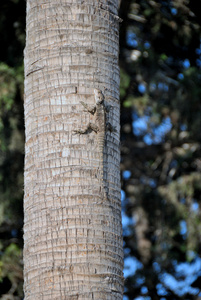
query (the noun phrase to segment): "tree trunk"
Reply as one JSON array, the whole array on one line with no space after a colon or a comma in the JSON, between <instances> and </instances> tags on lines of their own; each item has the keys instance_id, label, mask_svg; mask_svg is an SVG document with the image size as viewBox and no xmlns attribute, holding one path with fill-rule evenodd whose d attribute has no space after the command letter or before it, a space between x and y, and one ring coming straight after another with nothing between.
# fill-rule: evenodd
<instances>
[{"instance_id":1,"label":"tree trunk","mask_svg":"<svg viewBox=\"0 0 201 300\"><path fill-rule=\"evenodd\" d=\"M119 165L120 161L119 144L119 79L118 56L118 0L62 0L58 1L48 0L27 0L27 32L25 54L25 120L26 134L25 157L24 235L24 287L26 300L37 299L122 299L123 280L122 273L123 262ZM94 88L102 91L106 104L112 105L106 119L117 129L112 132L108 131L103 133L104 145L103 149L99 146L100 132L87 125L97 122L96 112L91 113L86 109L86 105L95 106ZM81 129L87 128L83 134L77 132ZM85 106L79 102L84 101Z\"/></svg>"}]
</instances>

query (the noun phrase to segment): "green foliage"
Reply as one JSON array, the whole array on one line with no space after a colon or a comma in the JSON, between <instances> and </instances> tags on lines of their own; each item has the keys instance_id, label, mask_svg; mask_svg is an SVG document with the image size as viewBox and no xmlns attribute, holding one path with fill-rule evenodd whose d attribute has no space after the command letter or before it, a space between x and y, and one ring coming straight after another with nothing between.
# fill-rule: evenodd
<instances>
[{"instance_id":1,"label":"green foliage","mask_svg":"<svg viewBox=\"0 0 201 300\"><path fill-rule=\"evenodd\" d=\"M125 235L125 257L135 257L141 265L136 271L134 276L129 277L126 281L126 295L130 299L141 296L145 300L147 295L152 299L197 299L191 291L186 292L185 276L177 273L177 267L182 263L189 263L189 270L194 263L199 261L201 242L200 236L201 228L201 199L200 195L201 147L201 137L200 133L201 123L201 92L200 83L201 47L200 42L201 38L200 15L196 1L154 1L136 0L122 2L120 14L124 19L120 32L120 61L122 81L127 76L126 80L129 84L121 94L122 107L121 111L122 129L122 158L121 165L122 171L129 171L131 175L127 178L123 176L123 189L126 193L124 207L125 213L134 220L133 226L129 225L129 231ZM179 280L180 291L167 286L162 279L165 274L173 276L174 280ZM201 288L199 284L201 275L196 273L191 287ZM158 285L162 287L165 292L161 295ZM124 7L129 7L128 12L123 11ZM147 288L147 293L142 292L143 287ZM182 280L185 288L181 287ZM127 38L123 37L127 31ZM157 264L157 270L153 267Z\"/></svg>"},{"instance_id":2,"label":"green foliage","mask_svg":"<svg viewBox=\"0 0 201 300\"><path fill-rule=\"evenodd\" d=\"M25 34L25 0L2 0L0 4L0 31L1 37L0 60L0 231L1 235L0 246L0 299L4 299L9 291L9 298L13 295L13 299L22 299L23 296L22 289L23 278L22 273L22 236L23 212L22 208L23 186L23 171L24 149L24 127L23 104L23 82L24 78L23 69L23 54Z\"/></svg>"},{"instance_id":3,"label":"green foliage","mask_svg":"<svg viewBox=\"0 0 201 300\"><path fill-rule=\"evenodd\" d=\"M13 215L13 209L17 211L16 218L18 218L18 213L20 213L22 203L16 205L16 202L22 202L23 172L22 168L23 164L24 139L23 124L23 120L20 116L23 116L21 92L23 87L23 83L22 68L12 68L2 62L0 65L0 184L1 182L0 195L2 200L0 204L0 209L1 213L0 224L5 220Z\"/></svg>"},{"instance_id":4,"label":"green foliage","mask_svg":"<svg viewBox=\"0 0 201 300\"><path fill-rule=\"evenodd\" d=\"M120 96L123 98L126 94L126 90L128 87L130 82L130 78L127 74L122 68L120 71Z\"/></svg>"},{"instance_id":5,"label":"green foliage","mask_svg":"<svg viewBox=\"0 0 201 300\"><path fill-rule=\"evenodd\" d=\"M8 278L8 279L11 283L11 288L13 291L13 293L17 293L18 295L22 297L23 296L22 291L22 282L23 278L22 265L22 249L19 248L16 244L12 243L5 249L5 250L1 258L0 263L0 278L1 282L3 282L3 278Z\"/></svg>"},{"instance_id":6,"label":"green foliage","mask_svg":"<svg viewBox=\"0 0 201 300\"><path fill-rule=\"evenodd\" d=\"M9 66L3 63L1 63L0 66L0 88L1 92L0 99L1 108L3 109L4 107L2 106L5 106L6 111L7 110L11 109L12 103L13 105L13 100L16 90L15 74L14 69L10 68L9 67Z\"/></svg>"},{"instance_id":7,"label":"green foliage","mask_svg":"<svg viewBox=\"0 0 201 300\"><path fill-rule=\"evenodd\" d=\"M15 74L14 69L10 68L10 67L3 63L0 63L0 148L2 151L6 151L7 149L6 145L6 141L4 133L4 120L13 106L15 94L16 94L16 85Z\"/></svg>"}]
</instances>

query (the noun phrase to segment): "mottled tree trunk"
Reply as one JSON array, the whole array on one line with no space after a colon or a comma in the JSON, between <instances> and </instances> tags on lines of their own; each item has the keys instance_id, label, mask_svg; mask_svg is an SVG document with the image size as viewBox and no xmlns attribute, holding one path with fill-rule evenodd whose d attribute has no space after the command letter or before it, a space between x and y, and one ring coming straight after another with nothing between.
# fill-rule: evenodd
<instances>
[{"instance_id":1,"label":"mottled tree trunk","mask_svg":"<svg viewBox=\"0 0 201 300\"><path fill-rule=\"evenodd\" d=\"M25 159L24 234L24 287L26 300L51 299L122 299L122 265L123 260L121 218L119 165L120 161L119 144L119 79L118 56L118 0L59 0L27 0L27 31L25 54L25 118L26 134ZM94 106L94 88L100 89L104 94L106 103L113 106L108 115L109 122L116 127L116 132L105 133L104 163L98 145L98 133L89 130L85 135L75 134L74 129L86 127L88 123L94 121L94 115L85 111L81 101ZM106 198L102 187L101 174L102 162L104 173L104 184L108 194Z\"/></svg>"}]
</instances>

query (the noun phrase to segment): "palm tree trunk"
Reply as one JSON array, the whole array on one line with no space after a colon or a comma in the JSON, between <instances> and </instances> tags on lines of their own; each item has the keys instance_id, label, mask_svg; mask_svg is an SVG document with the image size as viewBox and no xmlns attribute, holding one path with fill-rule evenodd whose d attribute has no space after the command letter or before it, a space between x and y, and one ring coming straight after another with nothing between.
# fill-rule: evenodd
<instances>
[{"instance_id":1,"label":"palm tree trunk","mask_svg":"<svg viewBox=\"0 0 201 300\"><path fill-rule=\"evenodd\" d=\"M24 288L26 300L39 299L122 299L122 288L123 282L122 271L123 261L120 194L120 182L119 165L120 161L119 144L119 79L118 56L118 19L117 14L118 0L84 0L63 0L57 1L27 0L27 20L25 58L25 119L26 135L25 158L24 233ZM104 95L105 102L113 106L107 115L107 119L116 128L115 132L104 133L104 145L102 154L98 145L98 133L89 128L84 134L76 134L76 128L87 128L87 124L95 122L96 114L89 113L79 101L83 101L88 106L95 105L94 89L100 89ZM103 173L103 183L101 176L101 169Z\"/></svg>"}]
</instances>

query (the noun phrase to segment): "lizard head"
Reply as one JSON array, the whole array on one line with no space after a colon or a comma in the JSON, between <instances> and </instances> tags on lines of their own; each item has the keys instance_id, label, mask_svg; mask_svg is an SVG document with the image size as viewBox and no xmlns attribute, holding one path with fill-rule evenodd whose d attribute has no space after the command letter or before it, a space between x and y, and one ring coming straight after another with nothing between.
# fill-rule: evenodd
<instances>
[{"instance_id":1,"label":"lizard head","mask_svg":"<svg viewBox=\"0 0 201 300\"><path fill-rule=\"evenodd\" d=\"M104 100L104 96L101 90L97 89L94 89L94 92L96 104L102 104Z\"/></svg>"}]
</instances>

